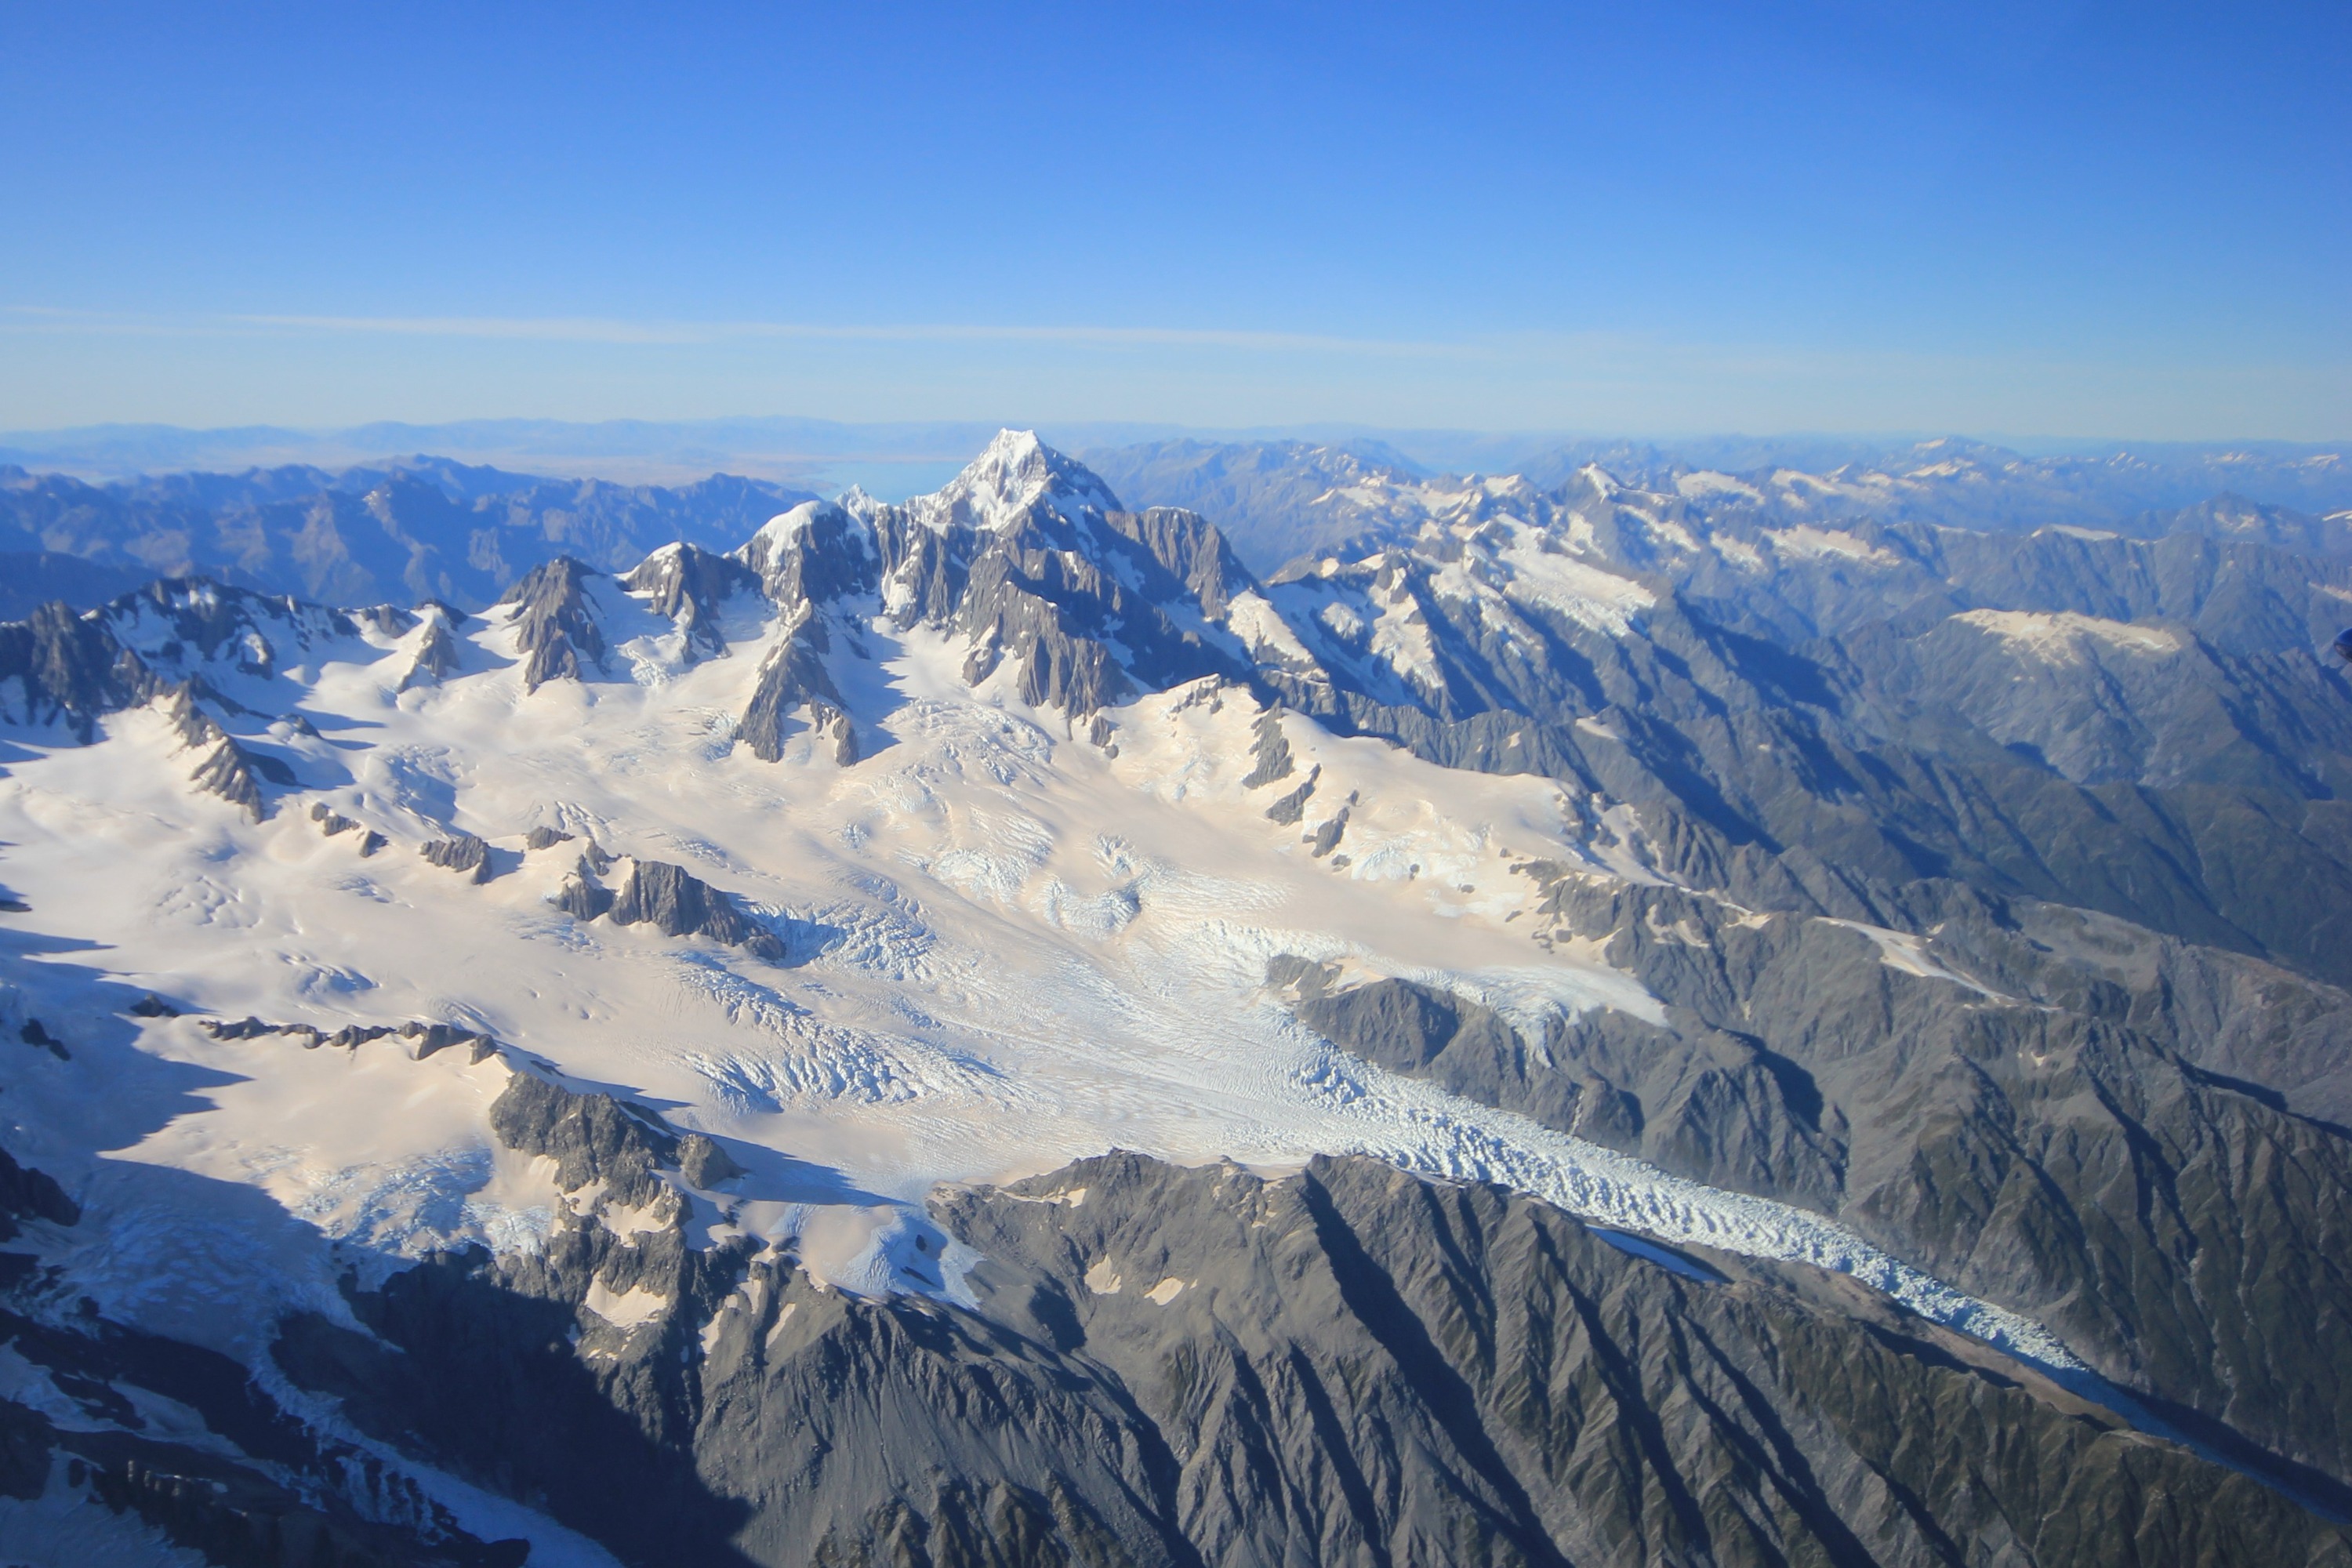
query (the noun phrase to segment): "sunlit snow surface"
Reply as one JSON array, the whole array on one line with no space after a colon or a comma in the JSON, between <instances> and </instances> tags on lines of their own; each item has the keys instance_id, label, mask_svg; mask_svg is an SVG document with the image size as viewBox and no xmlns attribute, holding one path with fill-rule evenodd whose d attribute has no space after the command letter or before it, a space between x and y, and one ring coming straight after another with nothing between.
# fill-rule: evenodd
<instances>
[{"instance_id":1,"label":"sunlit snow surface","mask_svg":"<svg viewBox=\"0 0 2352 1568\"><path fill-rule=\"evenodd\" d=\"M1005 1180L1117 1145L1192 1164L1224 1157L1279 1170L1318 1153L1368 1152L1429 1174L1496 1180L1616 1227L1848 1270L1930 1314L2053 1364L2074 1363L2045 1331L1912 1271L1815 1215L1710 1188L1365 1065L1304 1030L1265 986L1267 959L1285 952L1453 987L1538 1030L1548 1012L1611 1006L1654 1019L1659 1006L1631 977L1532 942L1526 859L1583 860L1554 784L1447 770L1286 717L1296 773L1246 791L1259 711L1243 692L1202 681L1113 710L1115 755L990 684L964 684L961 647L877 624L840 627L831 668L857 721L864 760L845 768L803 736L773 764L730 745L760 666L756 625L728 658L687 665L607 579L614 677L522 691L501 611L469 626L464 676L397 693L421 632L279 647L278 674L221 679L230 697L268 716L300 710L319 735L278 723L266 736L302 779L259 825L187 784L195 762L155 710L117 715L89 748L19 734L0 779L0 875L34 912L10 918L26 1013L54 1017L70 1047L82 1019L151 988L204 1013L320 1026L443 1019L486 1030L583 1084L627 1093L726 1142L751 1170L733 1226L764 1237L800 1236L810 1266L846 1289L909 1289L894 1265L922 1195L940 1181ZM334 1277L355 1255L375 1268L461 1240L532 1247L563 1205L545 1166L495 1146L485 1118L509 1068L450 1051L418 1064L398 1041L307 1051L284 1037L217 1043L188 1018L136 1023L136 1047L38 1061L5 1108L28 1160L69 1179L91 1211L71 1267L109 1309L163 1330L241 1350L283 1304L340 1310ZM577 922L548 903L590 837L610 853L671 861L733 895L787 942L790 967L643 927ZM478 887L416 854L454 827L490 840L498 876ZM309 819L315 800L387 836L373 858ZM1320 765L1304 824L1276 826L1264 808ZM1339 853L1316 858L1307 838L1353 796ZM525 853L537 826L580 837ZM698 1235L729 1226L702 1201ZM961 1295L956 1259L932 1287ZM609 1302L617 1322L657 1307Z\"/></svg>"}]
</instances>

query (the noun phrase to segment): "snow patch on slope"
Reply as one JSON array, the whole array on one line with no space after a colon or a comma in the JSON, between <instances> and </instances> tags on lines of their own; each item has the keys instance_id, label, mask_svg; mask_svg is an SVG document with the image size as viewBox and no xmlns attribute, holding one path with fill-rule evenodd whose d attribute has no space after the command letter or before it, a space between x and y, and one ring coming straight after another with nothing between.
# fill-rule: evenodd
<instances>
[{"instance_id":1,"label":"snow patch on slope","mask_svg":"<svg viewBox=\"0 0 2352 1568\"><path fill-rule=\"evenodd\" d=\"M2188 639L2177 630L2097 618L2073 612L2045 613L1977 609L1961 613L1951 618L1996 636L2018 650L2048 663L2082 663L2095 647L2141 657L2161 657L2182 651Z\"/></svg>"}]
</instances>

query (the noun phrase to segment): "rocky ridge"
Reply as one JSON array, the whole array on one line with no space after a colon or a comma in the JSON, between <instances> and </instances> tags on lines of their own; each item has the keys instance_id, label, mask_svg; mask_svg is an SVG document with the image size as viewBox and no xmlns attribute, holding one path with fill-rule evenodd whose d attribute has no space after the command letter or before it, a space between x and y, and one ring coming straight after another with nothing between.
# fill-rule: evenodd
<instances>
[{"instance_id":1,"label":"rocky ridge","mask_svg":"<svg viewBox=\"0 0 2352 1568\"><path fill-rule=\"evenodd\" d=\"M412 1434L445 1460L532 1494L629 1561L978 1563L1774 1563L1790 1561L2109 1563L2124 1540L2140 1561L2341 1561L2345 1537L2253 1482L2132 1431L2040 1375L1803 1270L1758 1270L1729 1258L1640 1258L1546 1207L1486 1188L1434 1185L1367 1161L1320 1161L1285 1182L1112 1155L1005 1188L940 1197L906 1267L925 1269L949 1242L972 1248L975 1310L826 1290L782 1254L686 1248L677 1226L623 1240L586 1215L533 1259L448 1257L353 1300L373 1335L448 1376L404 1377L384 1348L311 1317L289 1320L277 1354L297 1381L336 1394L364 1427ZM579 1111L578 1171L639 1169L659 1154L625 1115ZM478 1405L451 1394L489 1377L511 1391L502 1408L569 1415L482 1425ZM640 1291L663 1306L624 1331L585 1304ZM582 1325L578 1352L548 1338L566 1319Z\"/></svg>"}]
</instances>

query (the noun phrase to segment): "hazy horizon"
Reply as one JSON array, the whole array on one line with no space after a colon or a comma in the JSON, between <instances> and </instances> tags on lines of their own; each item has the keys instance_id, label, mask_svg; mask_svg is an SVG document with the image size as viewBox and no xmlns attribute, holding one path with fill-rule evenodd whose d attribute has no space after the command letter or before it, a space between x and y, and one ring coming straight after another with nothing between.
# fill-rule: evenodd
<instances>
[{"instance_id":1,"label":"hazy horizon","mask_svg":"<svg viewBox=\"0 0 2352 1568\"><path fill-rule=\"evenodd\" d=\"M1707 467L1752 468L1782 463L1827 468L1940 439L1977 443L2034 458L2103 458L2126 450L2153 455L2236 450L2319 455L2340 444L2243 437L2186 441L2021 437L2007 433L1916 430L1777 432L1416 429L1317 421L1240 428L1139 422L1095 423L1036 421L848 422L790 416L743 416L709 421L490 419L424 425L385 420L342 426L243 426L209 428L153 423L94 425L50 430L0 430L0 462L98 482L173 472L228 471L299 465L332 469L434 457L522 474L660 484L683 482L723 472L836 491L854 483L875 492L920 493L952 475L998 427L1035 428L1049 444L1075 453L1163 441L1237 442L1289 441L1381 449L1428 472L1499 472L1559 450L1621 445Z\"/></svg>"}]
</instances>

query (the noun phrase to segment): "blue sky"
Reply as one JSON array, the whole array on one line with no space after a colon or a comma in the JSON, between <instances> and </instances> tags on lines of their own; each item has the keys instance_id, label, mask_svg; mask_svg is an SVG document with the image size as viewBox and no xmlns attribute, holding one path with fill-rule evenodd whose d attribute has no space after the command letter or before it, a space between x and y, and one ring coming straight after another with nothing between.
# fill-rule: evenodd
<instances>
[{"instance_id":1,"label":"blue sky","mask_svg":"<svg viewBox=\"0 0 2352 1568\"><path fill-rule=\"evenodd\" d=\"M1221 426L1310 422L1632 432L1849 430L2337 439L2352 422L2352 6L1637 3L1609 5L1031 7L425 5L265 7L5 4L0 100L9 216L0 245L0 428L148 419L195 425L790 413L847 419L1162 420Z\"/></svg>"}]
</instances>

